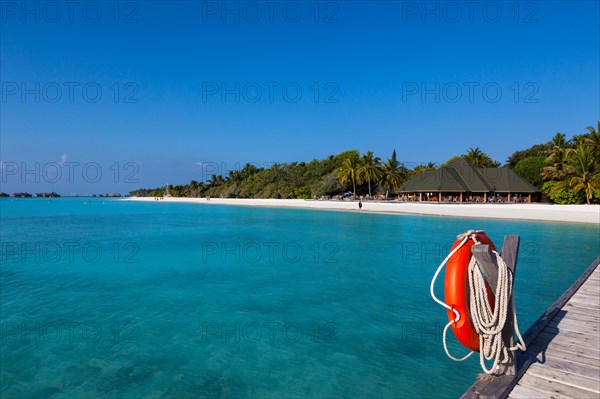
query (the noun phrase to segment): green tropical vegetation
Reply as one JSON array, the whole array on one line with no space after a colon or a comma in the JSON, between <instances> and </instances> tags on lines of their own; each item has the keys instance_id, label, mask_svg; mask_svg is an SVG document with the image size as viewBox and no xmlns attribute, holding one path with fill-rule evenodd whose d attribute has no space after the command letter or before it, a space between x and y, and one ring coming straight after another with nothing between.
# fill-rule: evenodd
<instances>
[{"instance_id":1,"label":"green tropical vegetation","mask_svg":"<svg viewBox=\"0 0 600 399\"><path fill-rule=\"evenodd\" d=\"M411 177L420 173L424 171L433 170L437 169L437 165L436 164L432 162L428 162L428 163L415 166L413 169L407 171L408 176ZM451 160L458 158L458 156L456 157L452 157ZM450 162L449 160L448 163Z\"/></svg>"},{"instance_id":2,"label":"green tropical vegetation","mask_svg":"<svg viewBox=\"0 0 600 399\"><path fill-rule=\"evenodd\" d=\"M389 192L399 188L406 180L406 168L397 160L395 150L391 158L384 163L370 151L362 155L357 150L348 150L321 160L314 160L310 162L277 163L268 168L260 168L248 163L240 171L229 171L228 176L212 175L205 183L192 180L189 184L175 185L168 185L164 187L131 191L131 196L164 196L168 194L175 197L212 197L235 198L295 198L306 199L319 197L341 195L348 192L353 196L364 195L373 195L374 186Z\"/></svg>"},{"instance_id":3,"label":"green tropical vegetation","mask_svg":"<svg viewBox=\"0 0 600 399\"><path fill-rule=\"evenodd\" d=\"M192 180L189 184L169 185L163 187L130 191L131 196L163 196L167 194L177 197L267 198L309 198L383 195L387 198L404 184L408 178L423 171L436 169L438 165L432 162L416 166L411 169L397 159L396 150L385 162L370 150L361 155L357 150L348 150L321 160L306 162L278 163L266 168L247 163L241 170L229 171L226 176L214 174L205 181ZM506 160L506 166L538 188L553 202L561 204L600 203L600 122L595 126L588 126L585 132L568 139L565 134L557 133L546 143L536 144L526 149L516 151ZM464 157L478 167L485 168L502 166L499 162L493 159L479 148L467 148L463 155L451 157L444 165L460 157Z\"/></svg>"},{"instance_id":4,"label":"green tropical vegetation","mask_svg":"<svg viewBox=\"0 0 600 399\"><path fill-rule=\"evenodd\" d=\"M358 152L353 152L349 156L345 158L338 169L338 173L337 174L342 184L347 184L348 182L352 182L352 188L353 196L356 196L356 184L361 184L362 182L361 175L359 174L360 162L359 156Z\"/></svg>"},{"instance_id":5,"label":"green tropical vegetation","mask_svg":"<svg viewBox=\"0 0 600 399\"><path fill-rule=\"evenodd\" d=\"M557 133L546 143L534 145L528 149L517 151L508 158L507 165L531 183L539 188L551 201L559 204L600 203L600 122L595 126L587 126L585 134L575 135L569 140L564 133Z\"/></svg>"},{"instance_id":6,"label":"green tropical vegetation","mask_svg":"<svg viewBox=\"0 0 600 399\"><path fill-rule=\"evenodd\" d=\"M390 159L386 163L381 166L381 172L380 183L381 187L385 190L385 198L388 199L390 191L399 189L402 184L406 181L407 175L406 168L397 160L396 151L394 150Z\"/></svg>"},{"instance_id":7,"label":"green tropical vegetation","mask_svg":"<svg viewBox=\"0 0 600 399\"><path fill-rule=\"evenodd\" d=\"M488 168L499 167L501 166L500 162L493 160L490 156L485 153L478 147L467 149L466 153L462 155L453 156L445 162L442 166L446 166L455 160L459 158L464 158L470 161L474 165L480 168ZM434 165L430 163L429 165L422 167L420 171L424 170L428 170L435 169Z\"/></svg>"},{"instance_id":8,"label":"green tropical vegetation","mask_svg":"<svg viewBox=\"0 0 600 399\"><path fill-rule=\"evenodd\" d=\"M383 174L381 167L381 160L379 157L375 157L372 151L368 151L367 153L362 156L359 168L358 169L358 174L362 176L362 180L368 182L368 194L371 198L372 194L371 186L373 181L378 181Z\"/></svg>"},{"instance_id":9,"label":"green tropical vegetation","mask_svg":"<svg viewBox=\"0 0 600 399\"><path fill-rule=\"evenodd\" d=\"M545 156L530 156L522 159L517 163L513 169L513 171L522 177L533 185L539 188L542 181L542 174L545 164Z\"/></svg>"},{"instance_id":10,"label":"green tropical vegetation","mask_svg":"<svg viewBox=\"0 0 600 399\"><path fill-rule=\"evenodd\" d=\"M486 154L479 149L479 147L474 148L469 148L466 153L463 157L468 160L476 166L480 168L487 168L500 167L501 165L500 163L492 159Z\"/></svg>"}]
</instances>

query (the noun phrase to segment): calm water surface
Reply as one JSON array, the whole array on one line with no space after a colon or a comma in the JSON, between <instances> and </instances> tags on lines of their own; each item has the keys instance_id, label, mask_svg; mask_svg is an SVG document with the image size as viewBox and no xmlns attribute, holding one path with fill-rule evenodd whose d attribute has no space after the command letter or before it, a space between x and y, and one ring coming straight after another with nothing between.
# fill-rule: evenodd
<instances>
[{"instance_id":1,"label":"calm water surface","mask_svg":"<svg viewBox=\"0 0 600 399\"><path fill-rule=\"evenodd\" d=\"M504 234L521 235L515 294L520 324L525 331L600 253L600 226L412 216L397 216L362 213L135 202L100 199L0 199L1 220L0 313L1 332L0 361L1 398L42 397L62 398L101 397L220 397L301 398L384 397L457 397L469 387L479 370L476 358L457 364L446 358L441 343L441 330L446 322L445 313L429 296L429 280L457 234L469 229L483 229L500 246ZM450 348L459 355L463 349L454 343Z\"/></svg>"}]
</instances>

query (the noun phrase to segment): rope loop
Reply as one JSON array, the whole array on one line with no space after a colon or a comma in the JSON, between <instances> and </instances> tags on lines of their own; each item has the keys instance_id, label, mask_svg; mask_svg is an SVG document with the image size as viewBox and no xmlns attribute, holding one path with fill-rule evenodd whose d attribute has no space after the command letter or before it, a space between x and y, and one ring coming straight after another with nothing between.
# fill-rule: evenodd
<instances>
[{"instance_id":1,"label":"rope loop","mask_svg":"<svg viewBox=\"0 0 600 399\"><path fill-rule=\"evenodd\" d=\"M525 350L526 348L518 326L516 311L512 308L514 328L518 340L514 347L508 347L503 340L502 333L506 323L509 309L513 304L512 299L513 275L498 252L492 251L494 257L493 261L498 267L498 280L494 296L494 305L492 309L487 293L486 283L481 270L475 258L471 257L468 269L469 311L473 325L480 338L480 364L484 372L488 374L493 374L497 372L502 364L510 362L510 356L508 351ZM443 331L443 343L444 349L449 358L456 361L464 361L472 355L473 351L461 358L456 358L449 353L446 341L447 331L450 326L460 320L460 313L455 309L436 297L434 291L434 287L437 277L450 258L470 239L474 240L474 245L481 245L476 234L480 231L470 230L457 236L457 240L462 240L459 244L442 262L433 276L430 287L430 293L434 301L449 310L453 311L456 316L454 320L448 322ZM488 369L484 360L493 360L492 366Z\"/></svg>"}]
</instances>

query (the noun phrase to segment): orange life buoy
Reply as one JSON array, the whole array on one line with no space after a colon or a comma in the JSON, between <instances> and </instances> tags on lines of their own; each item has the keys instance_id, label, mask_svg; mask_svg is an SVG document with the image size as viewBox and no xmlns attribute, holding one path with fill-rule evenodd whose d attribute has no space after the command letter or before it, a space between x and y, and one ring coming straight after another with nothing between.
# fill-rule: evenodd
<instances>
[{"instance_id":1,"label":"orange life buoy","mask_svg":"<svg viewBox=\"0 0 600 399\"><path fill-rule=\"evenodd\" d=\"M472 254L471 249L475 243L470 238L448 261L445 276L444 293L445 291L445 302L459 313L460 317L459 322L452 323L451 327L456 338L467 348L474 351L479 351L480 347L479 336L472 323L469 310L468 283L468 278L467 273ZM480 243L489 245L492 250L496 250L489 237L483 232L476 232L476 238ZM492 307L494 306L494 296L487 284L488 298ZM447 310L449 321L455 320L456 316L453 310ZM463 240L456 240L452 248L453 251Z\"/></svg>"}]
</instances>

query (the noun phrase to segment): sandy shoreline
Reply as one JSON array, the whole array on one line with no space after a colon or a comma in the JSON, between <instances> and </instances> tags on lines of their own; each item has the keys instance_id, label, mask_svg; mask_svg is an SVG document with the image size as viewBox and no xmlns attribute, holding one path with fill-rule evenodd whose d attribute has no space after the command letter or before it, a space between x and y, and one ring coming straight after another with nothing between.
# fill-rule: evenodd
<instances>
[{"instance_id":1,"label":"sandy shoreline","mask_svg":"<svg viewBox=\"0 0 600 399\"><path fill-rule=\"evenodd\" d=\"M377 212L382 213L466 217L546 221L600 224L600 205L561 205L539 204L454 204L420 203L368 202L363 202L363 212ZM272 207L354 211L358 212L358 202L342 201L324 201L289 199L232 199L212 198L208 201L204 198L165 198L159 201L153 198L145 197L130 197L125 200L134 201L143 201L159 203L169 202L190 203L196 203L204 205L226 205Z\"/></svg>"}]
</instances>

